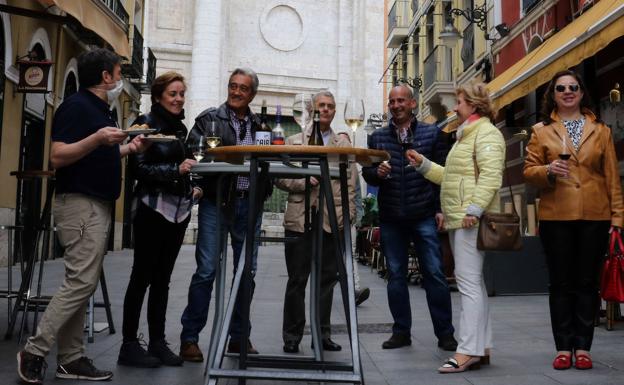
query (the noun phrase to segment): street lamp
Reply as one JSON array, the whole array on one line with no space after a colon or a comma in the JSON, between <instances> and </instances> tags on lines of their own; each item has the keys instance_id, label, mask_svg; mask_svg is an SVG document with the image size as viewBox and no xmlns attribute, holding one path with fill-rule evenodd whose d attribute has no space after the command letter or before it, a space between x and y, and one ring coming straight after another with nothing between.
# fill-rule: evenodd
<instances>
[{"instance_id":1,"label":"street lamp","mask_svg":"<svg viewBox=\"0 0 624 385\"><path fill-rule=\"evenodd\" d=\"M483 5L469 9L461 10L463 9L453 8L449 10L449 16L463 16L468 22L472 24L476 24L484 33L487 29L487 11L484 3Z\"/></svg>"},{"instance_id":2,"label":"street lamp","mask_svg":"<svg viewBox=\"0 0 624 385\"><path fill-rule=\"evenodd\" d=\"M451 8L451 1L443 1L446 10L445 14L446 18L446 23L439 36L443 45L450 47L454 46L461 38L461 34L454 25L453 21L453 17L463 16L470 24L476 24L483 32L487 32L487 11L484 3L483 5L464 10L456 8ZM501 38L502 38L509 34L509 27L504 23L494 26ZM486 33L485 36L486 40L495 40Z\"/></svg>"},{"instance_id":3,"label":"street lamp","mask_svg":"<svg viewBox=\"0 0 624 385\"><path fill-rule=\"evenodd\" d=\"M414 78L409 78L411 77L405 78L399 78L398 81L400 83L404 83L408 85L413 89L417 91L419 91L422 86L423 82L422 79L422 75L419 75Z\"/></svg>"},{"instance_id":4,"label":"street lamp","mask_svg":"<svg viewBox=\"0 0 624 385\"><path fill-rule=\"evenodd\" d=\"M440 40L441 40L443 45L447 47L453 47L461 39L461 35L457 29L454 25L451 17L447 17L447 21L445 26L439 35Z\"/></svg>"},{"instance_id":5,"label":"street lamp","mask_svg":"<svg viewBox=\"0 0 624 385\"><path fill-rule=\"evenodd\" d=\"M372 134L375 130L383 126L387 119L387 115L385 113L381 114L373 113L374 114L370 114L364 129L367 134L368 135Z\"/></svg>"},{"instance_id":6,"label":"street lamp","mask_svg":"<svg viewBox=\"0 0 624 385\"><path fill-rule=\"evenodd\" d=\"M375 130L375 127L372 122L372 119L369 117L365 126L364 125L364 130L368 136L369 135L373 133L372 132Z\"/></svg>"}]
</instances>

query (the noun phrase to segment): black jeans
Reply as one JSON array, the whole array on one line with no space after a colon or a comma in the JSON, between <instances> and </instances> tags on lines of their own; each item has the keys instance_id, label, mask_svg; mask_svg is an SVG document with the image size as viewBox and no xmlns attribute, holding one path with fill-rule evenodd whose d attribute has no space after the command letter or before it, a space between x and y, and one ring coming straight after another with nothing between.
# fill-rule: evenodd
<instances>
[{"instance_id":1,"label":"black jeans","mask_svg":"<svg viewBox=\"0 0 624 385\"><path fill-rule=\"evenodd\" d=\"M610 221L579 221L540 221L539 226L540 237L545 251L549 273L549 296L551 323L557 351L590 350L594 331L594 321L598 307L598 287L600 266L607 248Z\"/></svg>"},{"instance_id":2,"label":"black jeans","mask_svg":"<svg viewBox=\"0 0 624 385\"><path fill-rule=\"evenodd\" d=\"M283 338L284 342L300 343L302 338L305 324L305 292L311 268L312 246L310 234L306 234L285 230L285 237L301 237L298 241L285 243L285 253L286 265L289 277L286 288L283 316ZM333 234L323 232L323 246L321 262L321 277L319 303L320 322L322 338L330 338L330 321L334 286L337 282L337 265L335 248L339 245ZM338 236L342 235L341 231Z\"/></svg>"},{"instance_id":3,"label":"black jeans","mask_svg":"<svg viewBox=\"0 0 624 385\"><path fill-rule=\"evenodd\" d=\"M134 251L134 261L129 283L124 300L123 325L122 330L124 342L136 340L141 310L147 288L150 287L147 308L147 317L150 341L165 339L166 308L167 308L170 278L179 252L190 217L180 223L174 223L167 221L164 217L141 202L139 202L133 226L135 246Z\"/></svg>"}]
</instances>

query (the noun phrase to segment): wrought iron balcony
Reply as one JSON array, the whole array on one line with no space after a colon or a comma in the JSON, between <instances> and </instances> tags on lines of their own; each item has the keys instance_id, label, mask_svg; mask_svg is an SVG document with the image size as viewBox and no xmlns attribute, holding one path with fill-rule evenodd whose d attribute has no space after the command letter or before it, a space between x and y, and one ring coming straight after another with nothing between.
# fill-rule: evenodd
<instances>
[{"instance_id":1,"label":"wrought iron balcony","mask_svg":"<svg viewBox=\"0 0 624 385\"><path fill-rule=\"evenodd\" d=\"M126 29L129 24L129 16L124 7L121 0L99 0L103 3L119 18L126 27Z\"/></svg>"},{"instance_id":2,"label":"wrought iron balcony","mask_svg":"<svg viewBox=\"0 0 624 385\"><path fill-rule=\"evenodd\" d=\"M140 83L140 91L143 93L150 93L152 84L156 76L156 66L157 60L155 56L150 48L146 48L146 63L145 78L145 82Z\"/></svg>"},{"instance_id":3,"label":"wrought iron balcony","mask_svg":"<svg viewBox=\"0 0 624 385\"><path fill-rule=\"evenodd\" d=\"M408 35L408 29L414 14L411 8L411 2L402 0L395 1L388 14L388 33L387 48L397 48Z\"/></svg>"},{"instance_id":4,"label":"wrought iron balcony","mask_svg":"<svg viewBox=\"0 0 624 385\"><path fill-rule=\"evenodd\" d=\"M132 44L132 55L130 63L124 65L123 67L125 75L132 79L141 79L143 75L143 38L139 31L136 25L133 29Z\"/></svg>"},{"instance_id":5,"label":"wrought iron balcony","mask_svg":"<svg viewBox=\"0 0 624 385\"><path fill-rule=\"evenodd\" d=\"M423 81L424 89L426 90L432 86L436 82L450 82L452 77L452 68L449 57L445 62L442 61L443 49L446 46L437 45L424 61L424 77Z\"/></svg>"}]
</instances>

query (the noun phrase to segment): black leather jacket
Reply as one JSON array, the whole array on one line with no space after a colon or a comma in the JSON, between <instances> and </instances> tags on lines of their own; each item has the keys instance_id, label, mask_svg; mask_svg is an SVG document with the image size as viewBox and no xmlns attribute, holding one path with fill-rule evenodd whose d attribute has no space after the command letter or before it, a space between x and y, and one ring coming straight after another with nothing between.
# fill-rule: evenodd
<instances>
[{"instance_id":1,"label":"black leather jacket","mask_svg":"<svg viewBox=\"0 0 624 385\"><path fill-rule=\"evenodd\" d=\"M192 158L185 147L184 140L187 134L187 130L183 123L165 112L160 112L163 108L157 109L152 108L151 112L138 117L133 124L142 124L146 123L152 128L158 129L157 133L168 135L176 135L178 140L167 142L154 142L145 152L131 155L129 161L131 176L136 179L137 183L134 190L136 195L141 195L145 193L153 194L161 192L179 196L189 196L192 191L189 175L179 175L179 165L187 158Z\"/></svg>"},{"instance_id":2,"label":"black leather jacket","mask_svg":"<svg viewBox=\"0 0 624 385\"><path fill-rule=\"evenodd\" d=\"M231 146L236 145L236 132L231 123L227 105L224 103L217 108L212 107L200 113L196 118L195 123L187 139L187 148L192 148L197 143L199 136L206 136L208 132L208 123L212 121L216 121L216 132L221 138L221 146ZM219 175L214 175L210 176L205 176L196 182L203 191L203 198L216 202L217 182ZM223 194L224 204L226 204L232 200L236 187L236 176L228 176L223 184L224 188ZM259 197L262 203L272 193L272 183L269 177L261 177L259 181ZM255 114L251 112L251 133L253 138L256 132L260 127L260 118Z\"/></svg>"}]
</instances>

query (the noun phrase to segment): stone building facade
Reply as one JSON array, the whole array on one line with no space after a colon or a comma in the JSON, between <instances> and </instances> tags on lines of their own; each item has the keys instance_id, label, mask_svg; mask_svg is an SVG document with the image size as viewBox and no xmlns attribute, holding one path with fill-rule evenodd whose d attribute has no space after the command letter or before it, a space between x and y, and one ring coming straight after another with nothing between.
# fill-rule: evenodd
<instances>
[{"instance_id":1,"label":"stone building facade","mask_svg":"<svg viewBox=\"0 0 624 385\"><path fill-rule=\"evenodd\" d=\"M252 0L146 0L145 36L157 59L157 74L170 70L180 71L186 78L189 89L186 102L186 122L189 129L198 113L211 106L217 106L225 101L227 94L226 83L231 72L238 67L250 67L258 73L260 84L258 93L251 105L252 111L259 112L263 100L267 101L269 115L275 114L276 105L281 105L284 116L290 116L294 95L301 92L313 93L326 89L334 93L337 103L337 111L333 128L347 131L343 118L344 103L350 96L364 99L366 114L383 112L383 85L378 82L383 69L384 41L384 3L377 0ZM360 129L356 135L355 145L366 148L366 133ZM281 226L280 215L264 222L268 232L272 232L271 225ZM149 102L145 97L141 110L149 110ZM194 228L192 223L189 232L189 238Z\"/></svg>"}]
</instances>

